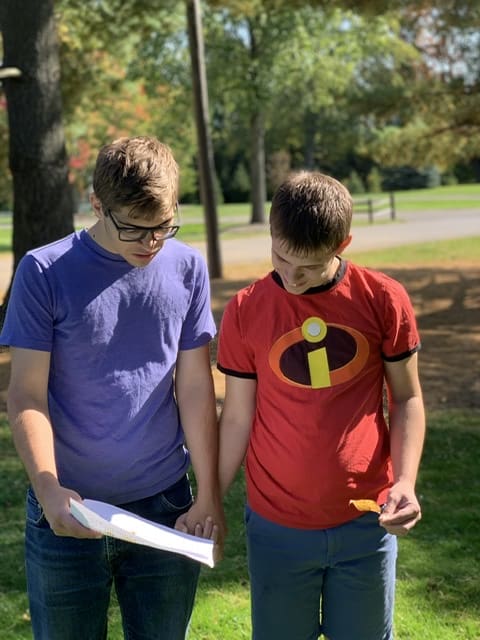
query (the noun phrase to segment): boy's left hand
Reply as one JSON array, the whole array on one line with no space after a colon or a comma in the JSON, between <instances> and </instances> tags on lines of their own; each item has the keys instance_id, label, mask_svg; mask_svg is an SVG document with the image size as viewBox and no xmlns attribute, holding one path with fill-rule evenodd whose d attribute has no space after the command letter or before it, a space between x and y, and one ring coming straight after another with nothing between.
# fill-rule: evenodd
<instances>
[{"instance_id":1,"label":"boy's left hand","mask_svg":"<svg viewBox=\"0 0 480 640\"><path fill-rule=\"evenodd\" d=\"M213 540L215 546L214 551L215 563L222 558L223 554L224 539L226 531L225 518L222 506L210 507L209 509L203 508L199 503L195 502L188 511L177 518L175 529L199 537L207 538Z\"/></svg>"},{"instance_id":2,"label":"boy's left hand","mask_svg":"<svg viewBox=\"0 0 480 640\"><path fill-rule=\"evenodd\" d=\"M406 535L416 524L421 518L421 509L415 493L414 488L410 483L400 481L393 485L391 489L386 503L379 517L379 524L385 528L391 534L401 536Z\"/></svg>"}]
</instances>

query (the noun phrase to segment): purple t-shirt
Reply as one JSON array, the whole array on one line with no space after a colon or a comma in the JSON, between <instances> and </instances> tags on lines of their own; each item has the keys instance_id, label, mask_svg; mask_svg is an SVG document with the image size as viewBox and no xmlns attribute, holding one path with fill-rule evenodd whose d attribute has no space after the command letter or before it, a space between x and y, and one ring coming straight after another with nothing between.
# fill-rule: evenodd
<instances>
[{"instance_id":1,"label":"purple t-shirt","mask_svg":"<svg viewBox=\"0 0 480 640\"><path fill-rule=\"evenodd\" d=\"M56 462L61 485L78 491L84 497L120 504L150 496L176 482L186 471L189 461L174 395L173 378L178 351L192 349L208 343L216 333L210 305L210 286L205 262L198 251L174 239L168 240L152 262L144 268L133 267L122 258L103 249L84 230L28 253L17 268L0 343L17 347L51 352L48 401L55 440Z\"/></svg>"}]
</instances>

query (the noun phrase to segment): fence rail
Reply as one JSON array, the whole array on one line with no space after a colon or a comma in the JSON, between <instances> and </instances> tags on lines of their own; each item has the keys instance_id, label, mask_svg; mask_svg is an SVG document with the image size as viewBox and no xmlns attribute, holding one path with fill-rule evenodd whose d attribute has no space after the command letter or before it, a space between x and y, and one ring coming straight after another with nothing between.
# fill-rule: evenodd
<instances>
[{"instance_id":1,"label":"fence rail","mask_svg":"<svg viewBox=\"0 0 480 640\"><path fill-rule=\"evenodd\" d=\"M395 220L396 216L395 201L394 193L390 192L386 197L374 199L370 198L363 200L355 200L353 207L354 215L361 214L367 214L368 216L369 223L373 224L375 217L389 216L391 220Z\"/></svg>"}]
</instances>

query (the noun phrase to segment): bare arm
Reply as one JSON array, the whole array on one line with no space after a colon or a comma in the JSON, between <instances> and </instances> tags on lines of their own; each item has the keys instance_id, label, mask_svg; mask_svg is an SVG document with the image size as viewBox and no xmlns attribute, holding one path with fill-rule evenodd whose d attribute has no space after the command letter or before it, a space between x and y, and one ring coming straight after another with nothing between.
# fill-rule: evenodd
<instances>
[{"instance_id":1,"label":"bare arm","mask_svg":"<svg viewBox=\"0 0 480 640\"><path fill-rule=\"evenodd\" d=\"M257 380L230 376L226 376L226 384L225 399L220 421L220 450L219 463L220 485L222 496L226 493L243 461L247 450L253 418L254 418Z\"/></svg>"},{"instance_id":2,"label":"bare arm","mask_svg":"<svg viewBox=\"0 0 480 640\"><path fill-rule=\"evenodd\" d=\"M414 490L425 437L425 415L418 373L418 357L415 353L410 358L397 362L386 363L386 376L389 394L390 443L394 477L394 483L390 491L386 507L378 520L389 532L398 535L405 535L421 519L421 510Z\"/></svg>"},{"instance_id":3,"label":"bare arm","mask_svg":"<svg viewBox=\"0 0 480 640\"><path fill-rule=\"evenodd\" d=\"M25 349L11 348L11 374L7 400L9 420L16 449L24 465L37 498L53 531L58 535L78 537L100 537L97 533L91 531L81 525L69 514L69 497L82 500L77 493L61 486L58 481L54 450L54 438L48 408L48 380L51 355L47 352Z\"/></svg>"},{"instance_id":4,"label":"bare arm","mask_svg":"<svg viewBox=\"0 0 480 640\"><path fill-rule=\"evenodd\" d=\"M225 520L219 492L218 471L218 429L214 388L210 362L209 345L195 349L180 351L177 360L175 379L176 396L181 420L197 484L197 493L195 501L188 513L181 517L177 523L177 527L207 537L213 537L221 548L225 531Z\"/></svg>"}]
</instances>

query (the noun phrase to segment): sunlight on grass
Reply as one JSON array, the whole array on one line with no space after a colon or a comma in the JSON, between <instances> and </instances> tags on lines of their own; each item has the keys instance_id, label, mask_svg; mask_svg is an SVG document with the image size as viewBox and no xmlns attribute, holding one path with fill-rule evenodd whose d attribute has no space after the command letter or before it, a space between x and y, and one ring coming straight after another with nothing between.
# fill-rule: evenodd
<instances>
[{"instance_id":1,"label":"sunlight on grass","mask_svg":"<svg viewBox=\"0 0 480 640\"><path fill-rule=\"evenodd\" d=\"M423 520L409 536L400 540L396 613L396 640L478 640L480 636L480 600L478 577L480 570L480 558L478 554L478 516L477 501L480 490L478 463L480 455L480 414L474 411L446 410L428 415L429 428L418 486L423 512ZM189 640L247 640L250 636L250 609L243 520L244 482L239 476L228 496L226 503L229 532L224 559L213 571L203 567L190 631ZM0 568L0 637L4 640L26 640L30 638L23 566L23 498L25 478L11 443L5 415L0 413L0 442L3 454L0 463L0 550L2 557ZM123 639L119 613L113 598L110 620L109 640Z\"/></svg>"},{"instance_id":2,"label":"sunlight on grass","mask_svg":"<svg viewBox=\"0 0 480 640\"><path fill-rule=\"evenodd\" d=\"M377 268L393 265L408 265L408 263L426 265L430 263L442 263L449 267L455 260L464 261L476 261L480 263L480 236L406 245L398 247L361 252L351 252L345 251L344 256L362 265Z\"/></svg>"}]
</instances>

